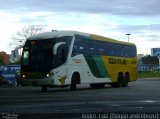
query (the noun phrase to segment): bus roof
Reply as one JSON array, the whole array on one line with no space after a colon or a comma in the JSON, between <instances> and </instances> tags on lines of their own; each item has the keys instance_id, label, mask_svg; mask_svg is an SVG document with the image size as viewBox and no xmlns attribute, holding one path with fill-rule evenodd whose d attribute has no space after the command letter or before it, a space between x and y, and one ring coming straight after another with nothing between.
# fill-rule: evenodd
<instances>
[{"instance_id":1,"label":"bus roof","mask_svg":"<svg viewBox=\"0 0 160 119\"><path fill-rule=\"evenodd\" d=\"M74 31L53 31L51 32L46 32L37 34L32 36L27 39L28 40L34 40L43 39L56 38L66 36L83 35L81 36L83 36L95 39L95 40L106 41L110 42L123 44L130 45L134 45L136 44L126 42L120 41L110 38L102 36L91 34L82 32Z\"/></svg>"},{"instance_id":2,"label":"bus roof","mask_svg":"<svg viewBox=\"0 0 160 119\"><path fill-rule=\"evenodd\" d=\"M56 38L56 37L59 38L57 37L70 36L74 36L76 34L87 36L89 36L89 34L76 31L53 31L51 32L46 32L37 34L32 36L28 38L28 40L32 40L43 39Z\"/></svg>"}]
</instances>

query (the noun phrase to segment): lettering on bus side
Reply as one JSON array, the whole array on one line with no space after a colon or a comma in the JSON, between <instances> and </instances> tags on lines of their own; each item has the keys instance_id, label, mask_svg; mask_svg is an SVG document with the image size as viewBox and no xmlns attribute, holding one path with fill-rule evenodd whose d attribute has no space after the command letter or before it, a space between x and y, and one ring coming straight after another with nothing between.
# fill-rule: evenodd
<instances>
[{"instance_id":1,"label":"lettering on bus side","mask_svg":"<svg viewBox=\"0 0 160 119\"><path fill-rule=\"evenodd\" d=\"M109 58L109 64L117 64L126 65L127 64L127 60L125 59L119 59Z\"/></svg>"},{"instance_id":2,"label":"lettering on bus side","mask_svg":"<svg viewBox=\"0 0 160 119\"><path fill-rule=\"evenodd\" d=\"M133 60L132 59L131 64L137 64L137 61Z\"/></svg>"}]
</instances>

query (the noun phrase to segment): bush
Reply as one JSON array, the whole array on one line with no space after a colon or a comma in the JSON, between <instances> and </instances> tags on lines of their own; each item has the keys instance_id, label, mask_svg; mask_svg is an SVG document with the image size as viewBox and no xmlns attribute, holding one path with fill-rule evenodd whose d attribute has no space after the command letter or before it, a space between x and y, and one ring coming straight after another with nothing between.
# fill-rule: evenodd
<instances>
[{"instance_id":1,"label":"bush","mask_svg":"<svg viewBox=\"0 0 160 119\"><path fill-rule=\"evenodd\" d=\"M147 78L156 77L160 77L160 71L142 71L138 72L138 77L141 78Z\"/></svg>"}]
</instances>

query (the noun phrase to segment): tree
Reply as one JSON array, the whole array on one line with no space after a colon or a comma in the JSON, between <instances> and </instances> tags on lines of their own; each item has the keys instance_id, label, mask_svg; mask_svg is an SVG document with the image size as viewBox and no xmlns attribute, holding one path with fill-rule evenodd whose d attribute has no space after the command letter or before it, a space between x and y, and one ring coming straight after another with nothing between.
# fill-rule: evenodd
<instances>
[{"instance_id":1,"label":"tree","mask_svg":"<svg viewBox=\"0 0 160 119\"><path fill-rule=\"evenodd\" d=\"M33 35L44 31L44 26L38 25L33 25L26 27L22 28L22 30L20 31L18 31L13 35L12 40L10 43L10 46L14 48L19 47L23 45L24 45L25 42L27 38Z\"/></svg>"},{"instance_id":2,"label":"tree","mask_svg":"<svg viewBox=\"0 0 160 119\"><path fill-rule=\"evenodd\" d=\"M147 64L158 65L159 64L159 60L157 56L153 56L147 55L143 57L142 60L143 64Z\"/></svg>"},{"instance_id":3,"label":"tree","mask_svg":"<svg viewBox=\"0 0 160 119\"><path fill-rule=\"evenodd\" d=\"M0 66L4 64L3 58L4 57L0 56Z\"/></svg>"}]
</instances>

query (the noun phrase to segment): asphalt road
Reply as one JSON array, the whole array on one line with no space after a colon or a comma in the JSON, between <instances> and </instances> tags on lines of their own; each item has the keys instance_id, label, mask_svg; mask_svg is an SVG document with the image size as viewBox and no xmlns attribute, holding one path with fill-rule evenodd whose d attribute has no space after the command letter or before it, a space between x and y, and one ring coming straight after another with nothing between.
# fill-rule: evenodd
<instances>
[{"instance_id":1,"label":"asphalt road","mask_svg":"<svg viewBox=\"0 0 160 119\"><path fill-rule=\"evenodd\" d=\"M70 91L69 88L50 88L48 92L41 92L41 87L0 87L0 117L4 118L8 116L16 118L25 117L25 118L30 117L26 115L35 116L36 114L40 115L36 118L45 116L59 118L73 118L77 117L82 118L92 117L93 118L95 117L100 119L102 116L106 116L107 119L111 119L111 117L107 118L107 114L109 114L116 118L117 114L137 113L139 114L148 113L152 113L156 115L156 116L160 116L157 112L160 112L160 79L141 79L137 81L129 83L129 86L126 88L112 88L108 85L102 89L90 89L89 85L78 85L78 91ZM104 115L98 115L100 114L106 114Z\"/></svg>"}]
</instances>

